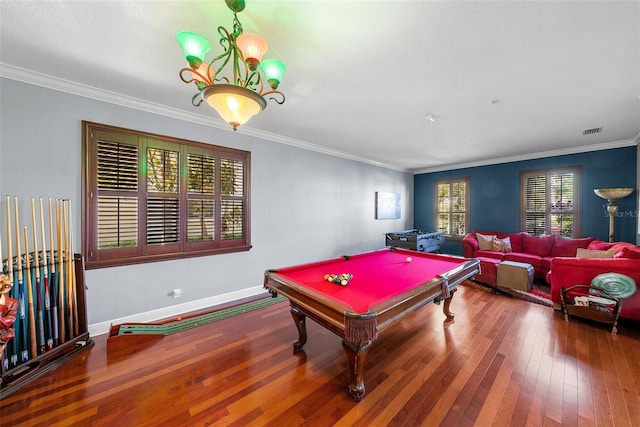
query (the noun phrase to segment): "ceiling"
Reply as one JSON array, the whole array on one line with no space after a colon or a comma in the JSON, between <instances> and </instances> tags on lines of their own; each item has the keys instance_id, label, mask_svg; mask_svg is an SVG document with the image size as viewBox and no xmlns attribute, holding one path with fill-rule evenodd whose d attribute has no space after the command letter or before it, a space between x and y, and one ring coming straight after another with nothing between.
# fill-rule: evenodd
<instances>
[{"instance_id":1,"label":"ceiling","mask_svg":"<svg viewBox=\"0 0 640 427\"><path fill-rule=\"evenodd\" d=\"M270 43L267 57L278 57L288 65L281 87L287 98L283 106L270 101L266 110L239 128L239 132L404 171L422 172L633 145L640 139L640 1L286 1L246 0L246 9L238 15L245 31L258 33ZM206 36L219 54L217 26L232 27L233 14L222 1L1 1L0 6L0 73L5 77L35 83L231 130L205 103L197 109L190 104L196 87L182 83L177 73L186 64L174 36L180 30L190 30ZM602 128L601 132L583 135L584 130Z\"/></svg>"}]
</instances>

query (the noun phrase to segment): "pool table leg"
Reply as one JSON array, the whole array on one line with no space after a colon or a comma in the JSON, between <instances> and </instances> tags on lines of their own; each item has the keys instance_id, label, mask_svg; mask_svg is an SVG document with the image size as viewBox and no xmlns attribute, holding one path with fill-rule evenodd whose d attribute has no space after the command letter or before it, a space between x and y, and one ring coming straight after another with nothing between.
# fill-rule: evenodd
<instances>
[{"instance_id":1,"label":"pool table leg","mask_svg":"<svg viewBox=\"0 0 640 427\"><path fill-rule=\"evenodd\" d=\"M456 315L449 310L452 299L454 295L457 290L457 288L455 288L450 291L450 297L444 299L443 310L444 313L447 319L445 320L449 321L453 320L455 316Z\"/></svg>"},{"instance_id":2,"label":"pool table leg","mask_svg":"<svg viewBox=\"0 0 640 427\"><path fill-rule=\"evenodd\" d=\"M293 343L294 351L300 351L306 342L307 341L306 322L306 315L299 310L295 307L291 306L290 310L295 323L298 330L299 335L298 340Z\"/></svg>"},{"instance_id":3,"label":"pool table leg","mask_svg":"<svg viewBox=\"0 0 640 427\"><path fill-rule=\"evenodd\" d=\"M360 345L353 344L343 339L342 344L348 359L350 370L349 391L354 401L359 401L363 398L365 393L364 380L364 365L369 349L371 345L371 341Z\"/></svg>"}]
</instances>

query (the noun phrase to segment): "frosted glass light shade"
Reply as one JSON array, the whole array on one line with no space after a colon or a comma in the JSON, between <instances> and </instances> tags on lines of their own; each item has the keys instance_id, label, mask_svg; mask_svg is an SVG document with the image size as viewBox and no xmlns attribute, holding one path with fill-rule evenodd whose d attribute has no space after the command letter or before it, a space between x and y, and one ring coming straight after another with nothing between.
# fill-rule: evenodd
<instances>
[{"instance_id":1,"label":"frosted glass light shade","mask_svg":"<svg viewBox=\"0 0 640 427\"><path fill-rule=\"evenodd\" d=\"M205 87L201 93L203 98L212 108L218 112L222 119L231 124L235 131L238 126L247 122L250 118L259 113L266 107L266 100L259 94L251 90L238 86L223 84L217 84Z\"/></svg>"},{"instance_id":2,"label":"frosted glass light shade","mask_svg":"<svg viewBox=\"0 0 640 427\"><path fill-rule=\"evenodd\" d=\"M634 188L607 188L605 189L594 189L594 193L600 197L604 199L611 200L616 200L621 199L629 195L633 192Z\"/></svg>"},{"instance_id":3,"label":"frosted glass light shade","mask_svg":"<svg viewBox=\"0 0 640 427\"><path fill-rule=\"evenodd\" d=\"M255 70L256 67L262 59L268 48L268 45L266 41L257 35L245 33L239 36L236 41L236 45L240 50L245 61L251 70Z\"/></svg>"},{"instance_id":4,"label":"frosted glass light shade","mask_svg":"<svg viewBox=\"0 0 640 427\"><path fill-rule=\"evenodd\" d=\"M273 89L277 89L278 85L282 80L283 75L286 70L286 66L283 62L276 59L265 59L260 63L260 67L263 71L267 80L272 88Z\"/></svg>"},{"instance_id":5,"label":"frosted glass light shade","mask_svg":"<svg viewBox=\"0 0 640 427\"><path fill-rule=\"evenodd\" d=\"M192 68L198 68L204 61L206 54L210 51L211 46L207 39L196 33L185 31L177 33L176 40L181 47L184 55Z\"/></svg>"},{"instance_id":6,"label":"frosted glass light shade","mask_svg":"<svg viewBox=\"0 0 640 427\"><path fill-rule=\"evenodd\" d=\"M196 69L193 69L192 76L193 78L196 82L196 84L201 83L206 84L208 80L207 79L209 78L208 73L208 63L207 63L202 62ZM195 73L197 72L198 74Z\"/></svg>"}]
</instances>

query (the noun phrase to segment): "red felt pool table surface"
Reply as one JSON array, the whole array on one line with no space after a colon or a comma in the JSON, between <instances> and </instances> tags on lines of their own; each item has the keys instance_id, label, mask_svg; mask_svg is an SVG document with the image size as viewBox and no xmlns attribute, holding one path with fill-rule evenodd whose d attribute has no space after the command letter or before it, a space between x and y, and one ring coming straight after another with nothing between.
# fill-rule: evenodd
<instances>
[{"instance_id":1,"label":"red felt pool table surface","mask_svg":"<svg viewBox=\"0 0 640 427\"><path fill-rule=\"evenodd\" d=\"M282 277L324 297L345 305L354 313L365 313L375 309L376 305L404 293L457 268L466 265L467 259L399 249L383 249L375 251L308 264L273 270ZM324 279L325 274L341 274L348 273L354 276L346 287L332 283ZM408 256L412 261L407 261Z\"/></svg>"}]
</instances>

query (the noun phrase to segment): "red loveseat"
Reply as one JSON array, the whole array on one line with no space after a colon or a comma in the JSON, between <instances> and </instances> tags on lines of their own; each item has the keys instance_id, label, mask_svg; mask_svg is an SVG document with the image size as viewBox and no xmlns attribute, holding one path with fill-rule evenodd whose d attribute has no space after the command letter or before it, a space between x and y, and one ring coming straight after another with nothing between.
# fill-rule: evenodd
<instances>
[{"instance_id":1,"label":"red loveseat","mask_svg":"<svg viewBox=\"0 0 640 427\"><path fill-rule=\"evenodd\" d=\"M475 280L492 286L496 286L496 265L503 261L511 261L525 263L532 265L534 269L534 278L541 280L547 280L547 274L551 268L551 260L555 257L575 257L579 248L586 249L594 239L590 237L586 238L573 239L555 235L548 235L536 236L525 232L505 233L490 231L476 231L467 235L461 240L465 258L477 258L480 262L480 274L476 275ZM511 250L506 252L494 250L481 249L476 233L486 236L494 236L498 239L509 239Z\"/></svg>"},{"instance_id":2,"label":"red loveseat","mask_svg":"<svg viewBox=\"0 0 640 427\"><path fill-rule=\"evenodd\" d=\"M561 309L561 289L580 284L589 285L595 276L600 274L613 272L626 275L635 280L638 287L640 287L640 247L632 244L623 242L611 243L594 240L587 249L594 250L615 250L614 258L585 258L559 257L551 259L551 269L546 280L551 284L551 295L555 309ZM640 288L635 294L623 300L620 317L640 321Z\"/></svg>"}]
</instances>

